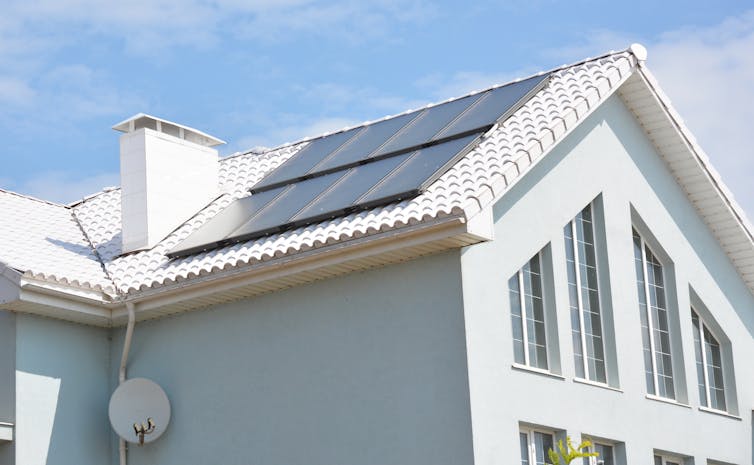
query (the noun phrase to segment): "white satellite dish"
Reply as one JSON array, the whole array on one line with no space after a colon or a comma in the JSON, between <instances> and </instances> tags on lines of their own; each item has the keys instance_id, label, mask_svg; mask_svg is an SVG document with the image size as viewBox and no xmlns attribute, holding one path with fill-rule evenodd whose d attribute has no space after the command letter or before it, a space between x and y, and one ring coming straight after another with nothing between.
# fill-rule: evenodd
<instances>
[{"instance_id":1,"label":"white satellite dish","mask_svg":"<svg viewBox=\"0 0 754 465\"><path fill-rule=\"evenodd\" d=\"M129 442L140 444L152 442L161 436L169 424L171 412L168 398L163 389L153 381L143 378L132 378L121 383L112 395L109 404L109 417L112 427L119 436Z\"/></svg>"}]
</instances>

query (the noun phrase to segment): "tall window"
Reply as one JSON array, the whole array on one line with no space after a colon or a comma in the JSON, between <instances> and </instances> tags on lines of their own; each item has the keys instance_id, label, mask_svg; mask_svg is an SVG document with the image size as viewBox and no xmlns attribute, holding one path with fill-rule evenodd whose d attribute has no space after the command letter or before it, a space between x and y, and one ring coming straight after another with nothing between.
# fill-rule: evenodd
<instances>
[{"instance_id":1,"label":"tall window","mask_svg":"<svg viewBox=\"0 0 754 465\"><path fill-rule=\"evenodd\" d=\"M530 430L522 430L520 433L520 443L521 465L551 465L552 463L548 456L548 451L554 447L553 434Z\"/></svg>"},{"instance_id":2,"label":"tall window","mask_svg":"<svg viewBox=\"0 0 754 465\"><path fill-rule=\"evenodd\" d=\"M637 286L640 308L647 391L651 394L673 399L675 398L672 363L668 313L666 300L663 269L662 265L639 234L634 229L633 237Z\"/></svg>"},{"instance_id":3,"label":"tall window","mask_svg":"<svg viewBox=\"0 0 754 465\"><path fill-rule=\"evenodd\" d=\"M693 308L691 312L693 328L699 393L700 401L704 406L722 411L726 411L726 404L722 364L722 357L720 344Z\"/></svg>"},{"instance_id":4,"label":"tall window","mask_svg":"<svg viewBox=\"0 0 754 465\"><path fill-rule=\"evenodd\" d=\"M605 383L606 379L605 362L598 281L592 208L590 204L564 227L564 232L569 284L570 305L576 376L580 378Z\"/></svg>"},{"instance_id":5,"label":"tall window","mask_svg":"<svg viewBox=\"0 0 754 465\"><path fill-rule=\"evenodd\" d=\"M597 443L593 443L592 452L597 452L599 455L595 457L585 457L583 463L585 465L615 465L613 450L613 446L609 445Z\"/></svg>"},{"instance_id":6,"label":"tall window","mask_svg":"<svg viewBox=\"0 0 754 465\"><path fill-rule=\"evenodd\" d=\"M509 280L510 303L513 333L514 357L516 363L522 364L546 370L548 369L545 324L545 314L541 265L541 252L536 255L514 275Z\"/></svg>"}]
</instances>

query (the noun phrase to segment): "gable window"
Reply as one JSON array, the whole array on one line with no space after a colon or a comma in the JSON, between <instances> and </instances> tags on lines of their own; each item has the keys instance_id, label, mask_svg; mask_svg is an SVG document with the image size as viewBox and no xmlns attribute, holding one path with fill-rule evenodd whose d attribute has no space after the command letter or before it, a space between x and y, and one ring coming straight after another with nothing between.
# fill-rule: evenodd
<instances>
[{"instance_id":1,"label":"gable window","mask_svg":"<svg viewBox=\"0 0 754 465\"><path fill-rule=\"evenodd\" d=\"M545 324L545 302L543 288L542 265L542 252L536 255L509 279L510 304L513 335L514 357L516 363L546 370L548 369L546 333Z\"/></svg>"},{"instance_id":2,"label":"gable window","mask_svg":"<svg viewBox=\"0 0 754 465\"><path fill-rule=\"evenodd\" d=\"M525 430L521 429L520 434L520 445L521 465L551 465L552 463L549 458L548 451L554 448L554 439L552 434L534 430Z\"/></svg>"},{"instance_id":3,"label":"gable window","mask_svg":"<svg viewBox=\"0 0 754 465\"><path fill-rule=\"evenodd\" d=\"M591 451L600 454L595 457L585 457L583 463L585 465L614 465L615 463L614 459L613 446L599 443L594 443Z\"/></svg>"},{"instance_id":4,"label":"gable window","mask_svg":"<svg viewBox=\"0 0 754 465\"><path fill-rule=\"evenodd\" d=\"M592 204L585 208L571 221L564 228L569 294L576 377L602 383L606 382L605 358L598 278L594 228L593 221Z\"/></svg>"},{"instance_id":5,"label":"gable window","mask_svg":"<svg viewBox=\"0 0 754 465\"><path fill-rule=\"evenodd\" d=\"M700 402L706 407L722 411L726 411L726 403L722 361L721 345L692 306L691 311L694 339L699 394Z\"/></svg>"},{"instance_id":6,"label":"gable window","mask_svg":"<svg viewBox=\"0 0 754 465\"><path fill-rule=\"evenodd\" d=\"M633 229L633 238L637 287L639 300L647 392L665 398L675 399L669 322L663 266L637 231Z\"/></svg>"}]
</instances>

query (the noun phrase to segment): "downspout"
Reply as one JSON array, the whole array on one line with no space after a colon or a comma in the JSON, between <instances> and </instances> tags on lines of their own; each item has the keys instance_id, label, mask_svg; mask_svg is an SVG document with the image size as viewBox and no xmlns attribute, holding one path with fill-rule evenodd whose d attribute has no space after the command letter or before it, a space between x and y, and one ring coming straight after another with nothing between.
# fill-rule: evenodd
<instances>
[{"instance_id":1,"label":"downspout","mask_svg":"<svg viewBox=\"0 0 754 465\"><path fill-rule=\"evenodd\" d=\"M126 379L126 368L135 322L135 304L127 301L126 306L128 313L128 320L121 360L119 372L119 385L123 383ZM127 449L125 439L121 438L119 440L119 461L120 465L127 465Z\"/></svg>"}]
</instances>

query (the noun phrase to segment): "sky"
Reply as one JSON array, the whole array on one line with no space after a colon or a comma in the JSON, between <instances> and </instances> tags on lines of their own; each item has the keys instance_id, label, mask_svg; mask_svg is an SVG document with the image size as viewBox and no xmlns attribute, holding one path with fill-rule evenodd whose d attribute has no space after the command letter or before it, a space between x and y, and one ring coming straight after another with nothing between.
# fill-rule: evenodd
<instances>
[{"instance_id":1,"label":"sky","mask_svg":"<svg viewBox=\"0 0 754 465\"><path fill-rule=\"evenodd\" d=\"M111 2L98 0L4 0L0 22L0 187L66 204L118 182L118 135L111 126L141 111L196 128L229 142L219 150L223 156L261 146L270 147L395 113L610 51L626 49L633 42L643 43L650 53L647 63L747 214L754 219L754 150L748 139L754 118L754 4L742 1L642 1L621 2L528 0L457 2L431 2L420 0L325 1L305 0L136 0Z\"/></svg>"}]
</instances>

